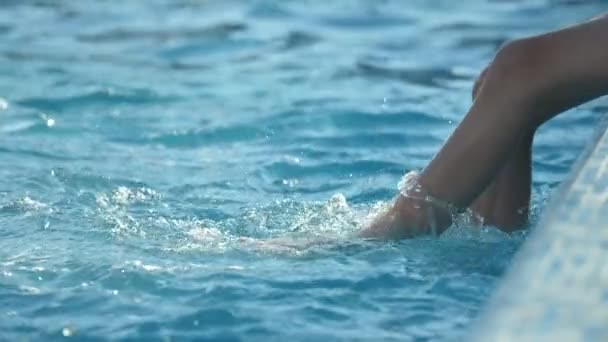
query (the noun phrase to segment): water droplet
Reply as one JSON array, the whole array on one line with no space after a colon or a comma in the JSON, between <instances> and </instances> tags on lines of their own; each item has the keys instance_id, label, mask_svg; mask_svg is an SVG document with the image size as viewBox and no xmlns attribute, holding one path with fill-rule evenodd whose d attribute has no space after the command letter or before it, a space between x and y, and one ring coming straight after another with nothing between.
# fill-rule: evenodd
<instances>
[{"instance_id":1,"label":"water droplet","mask_svg":"<svg viewBox=\"0 0 608 342\"><path fill-rule=\"evenodd\" d=\"M0 98L0 111L2 111L8 109L9 105L8 106L8 101L2 98Z\"/></svg>"},{"instance_id":2,"label":"water droplet","mask_svg":"<svg viewBox=\"0 0 608 342\"><path fill-rule=\"evenodd\" d=\"M382 109L386 109L388 106L388 100L385 96L383 99L383 101L381 107Z\"/></svg>"},{"instance_id":3,"label":"water droplet","mask_svg":"<svg viewBox=\"0 0 608 342\"><path fill-rule=\"evenodd\" d=\"M113 290L112 293L114 295L118 295L119 291L117 290Z\"/></svg>"},{"instance_id":4,"label":"water droplet","mask_svg":"<svg viewBox=\"0 0 608 342\"><path fill-rule=\"evenodd\" d=\"M55 124L55 120L52 118L48 118L46 122L47 126L49 127L53 127Z\"/></svg>"},{"instance_id":5,"label":"water droplet","mask_svg":"<svg viewBox=\"0 0 608 342\"><path fill-rule=\"evenodd\" d=\"M73 331L69 328L68 327L64 327L62 330L62 335L65 337L71 337L73 335Z\"/></svg>"}]
</instances>

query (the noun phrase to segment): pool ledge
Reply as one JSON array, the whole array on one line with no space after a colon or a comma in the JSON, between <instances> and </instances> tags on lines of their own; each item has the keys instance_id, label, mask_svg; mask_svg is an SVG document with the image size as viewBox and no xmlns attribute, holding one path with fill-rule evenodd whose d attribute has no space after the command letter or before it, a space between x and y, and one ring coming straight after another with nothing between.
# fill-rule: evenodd
<instances>
[{"instance_id":1,"label":"pool ledge","mask_svg":"<svg viewBox=\"0 0 608 342\"><path fill-rule=\"evenodd\" d=\"M597 135L579 159L568 179L555 194L539 223L516 256L504 279L483 311L466 341L481 341L608 341L608 133L606 121L600 124Z\"/></svg>"}]
</instances>

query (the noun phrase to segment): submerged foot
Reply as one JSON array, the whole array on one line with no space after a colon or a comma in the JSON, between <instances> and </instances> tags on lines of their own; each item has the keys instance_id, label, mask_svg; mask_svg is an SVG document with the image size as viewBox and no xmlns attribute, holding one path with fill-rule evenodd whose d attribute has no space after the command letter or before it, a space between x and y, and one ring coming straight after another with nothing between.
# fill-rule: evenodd
<instances>
[{"instance_id":1,"label":"submerged foot","mask_svg":"<svg viewBox=\"0 0 608 342\"><path fill-rule=\"evenodd\" d=\"M448 212L430 203L420 199L407 197L399 195L395 198L393 205L385 212L377 216L368 227L362 230L359 235L365 238L393 240L406 239L421 235L441 233L451 225L451 213Z\"/></svg>"}]
</instances>

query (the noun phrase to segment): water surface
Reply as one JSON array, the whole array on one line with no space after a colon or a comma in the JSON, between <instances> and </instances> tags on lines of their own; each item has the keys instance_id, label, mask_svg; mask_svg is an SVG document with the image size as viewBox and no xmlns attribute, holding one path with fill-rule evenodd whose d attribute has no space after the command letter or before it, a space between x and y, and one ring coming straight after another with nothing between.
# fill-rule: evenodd
<instances>
[{"instance_id":1,"label":"water surface","mask_svg":"<svg viewBox=\"0 0 608 342\"><path fill-rule=\"evenodd\" d=\"M106 340L213 339L224 340L418 340L449 339L461 337L501 277L527 233L507 235L491 228L460 227L439 238L427 237L396 243L370 243L351 238L380 203L389 201L403 172L425 166L470 105L470 89L477 74L504 41L583 20L604 11L602 2L562 1L275 1L30 1L4 0L0 5L0 301L0 340ZM533 212L538 213L571 166L593 131L595 120L606 106L596 102L553 121L536 139Z\"/></svg>"}]
</instances>

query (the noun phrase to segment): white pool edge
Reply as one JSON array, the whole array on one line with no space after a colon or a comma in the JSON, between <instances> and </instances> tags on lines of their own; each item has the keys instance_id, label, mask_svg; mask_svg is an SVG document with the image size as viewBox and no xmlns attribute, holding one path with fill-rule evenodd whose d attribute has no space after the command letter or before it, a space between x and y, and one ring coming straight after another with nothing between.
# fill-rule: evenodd
<instances>
[{"instance_id":1,"label":"white pool edge","mask_svg":"<svg viewBox=\"0 0 608 342\"><path fill-rule=\"evenodd\" d=\"M515 257L509 269L474 326L467 341L591 341L608 340L608 121L602 121L598 128L598 134L588 145L567 179L554 194L539 223Z\"/></svg>"}]
</instances>

